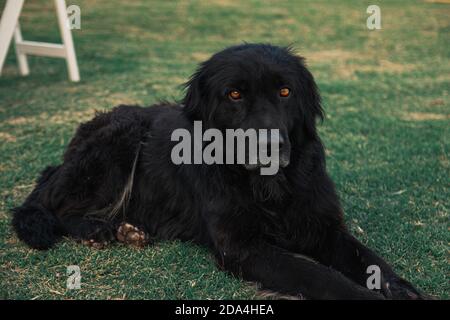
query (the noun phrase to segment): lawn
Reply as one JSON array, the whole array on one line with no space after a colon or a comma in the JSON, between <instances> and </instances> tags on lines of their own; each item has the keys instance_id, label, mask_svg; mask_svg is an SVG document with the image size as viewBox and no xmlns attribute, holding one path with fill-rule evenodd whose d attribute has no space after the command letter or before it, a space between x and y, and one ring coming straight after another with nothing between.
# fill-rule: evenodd
<instances>
[{"instance_id":1,"label":"lawn","mask_svg":"<svg viewBox=\"0 0 450 320\"><path fill-rule=\"evenodd\" d=\"M226 0L182 1L91 1L68 0L67 4L78 4L81 9L81 29L73 32L82 81L76 84L68 82L65 62L59 59L30 57L31 76L19 77L14 51L10 49L0 81L0 298L21 299L243 299L258 297L254 287L217 270L208 251L190 244L177 242L161 243L140 250L117 245L105 250L96 250L65 240L46 253L31 250L19 242L11 230L9 210L20 203L33 187L34 180L46 165L59 163L64 149L79 123L90 118L96 110L107 110L120 103L150 105L160 100L177 100L184 94L180 86L194 70L197 64L224 47L244 41L292 45L305 57L320 87L327 116L319 128L327 150L328 169L335 182L346 213L346 220L356 236L387 259L397 272L426 292L441 298L450 298L448 252L450 237L449 229L450 75L450 5L436 1L377 1L382 13L382 30L369 31L366 26L368 1L236 1ZM27 1L21 18L22 33L26 40L60 42L53 1ZM81 290L66 290L66 267L70 265L81 266ZM0 0L0 8L4 7L5 0Z\"/></svg>"}]
</instances>

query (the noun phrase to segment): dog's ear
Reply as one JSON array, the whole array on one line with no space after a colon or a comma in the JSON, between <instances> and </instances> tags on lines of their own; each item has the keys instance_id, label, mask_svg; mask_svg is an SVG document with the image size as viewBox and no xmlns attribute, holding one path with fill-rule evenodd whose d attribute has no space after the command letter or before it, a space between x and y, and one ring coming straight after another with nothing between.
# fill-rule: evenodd
<instances>
[{"instance_id":1,"label":"dog's ear","mask_svg":"<svg viewBox=\"0 0 450 320\"><path fill-rule=\"evenodd\" d=\"M297 102L301 109L301 113L303 118L303 126L305 134L310 137L317 137L316 124L317 120L323 121L324 117L324 112L321 103L320 93L313 76L310 71L306 68L303 58L299 57L298 73L297 81L300 88L300 94L296 96L298 100Z\"/></svg>"},{"instance_id":2,"label":"dog's ear","mask_svg":"<svg viewBox=\"0 0 450 320\"><path fill-rule=\"evenodd\" d=\"M186 92L185 96L182 101L184 111L187 116L192 120L203 120L205 111L205 106L203 105L205 97L202 88L205 85L201 83L204 82L204 74L203 67L201 66L191 77L184 85Z\"/></svg>"}]
</instances>

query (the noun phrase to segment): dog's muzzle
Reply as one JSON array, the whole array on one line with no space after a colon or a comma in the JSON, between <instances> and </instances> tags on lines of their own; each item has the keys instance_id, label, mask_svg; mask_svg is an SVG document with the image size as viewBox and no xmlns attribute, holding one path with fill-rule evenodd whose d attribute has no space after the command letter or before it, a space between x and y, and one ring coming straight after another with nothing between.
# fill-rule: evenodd
<instances>
[{"instance_id":1,"label":"dog's muzzle","mask_svg":"<svg viewBox=\"0 0 450 320\"><path fill-rule=\"evenodd\" d=\"M258 140L258 151L256 155L248 154L247 161L243 166L248 170L255 170L259 168L266 167L275 166L283 168L288 166L290 162L290 148L289 143L285 144L285 139L280 135L275 135L273 142L271 138L261 137Z\"/></svg>"}]
</instances>

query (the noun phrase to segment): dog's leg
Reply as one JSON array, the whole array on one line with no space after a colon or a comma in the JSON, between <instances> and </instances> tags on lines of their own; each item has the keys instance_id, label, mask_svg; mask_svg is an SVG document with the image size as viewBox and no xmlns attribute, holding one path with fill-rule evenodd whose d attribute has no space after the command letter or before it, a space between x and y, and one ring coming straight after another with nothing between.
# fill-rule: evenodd
<instances>
[{"instance_id":1,"label":"dog's leg","mask_svg":"<svg viewBox=\"0 0 450 320\"><path fill-rule=\"evenodd\" d=\"M317 258L323 263L329 265L333 268L340 271L348 277L363 286L367 286L367 281L371 274L370 269L368 272L368 266L373 266L381 271L380 278L380 290L387 298L400 299L423 299L430 298L426 295L421 293L408 282L397 275L386 262L371 250L362 244L350 234L345 232L339 232L331 240L324 256Z\"/></svg>"},{"instance_id":2,"label":"dog's leg","mask_svg":"<svg viewBox=\"0 0 450 320\"><path fill-rule=\"evenodd\" d=\"M62 223L67 235L71 237L85 245L98 249L102 249L115 240L115 231L117 227L113 222L82 216L69 216L62 219Z\"/></svg>"},{"instance_id":3,"label":"dog's leg","mask_svg":"<svg viewBox=\"0 0 450 320\"><path fill-rule=\"evenodd\" d=\"M103 249L109 244L117 240L123 243L136 247L142 247L149 243L149 235L137 227L129 223L124 222L118 223L83 217L72 217L64 220L64 222L68 235L79 241L83 244L98 249Z\"/></svg>"},{"instance_id":4,"label":"dog's leg","mask_svg":"<svg viewBox=\"0 0 450 320\"><path fill-rule=\"evenodd\" d=\"M383 299L383 295L374 291L369 290L355 283L337 271L327 267L304 256L296 255L280 248L268 244L260 243L242 250L231 252L220 250L217 255L219 264L229 271L245 280L259 282L264 288L291 295L303 295L308 298L315 299Z\"/></svg>"}]
</instances>

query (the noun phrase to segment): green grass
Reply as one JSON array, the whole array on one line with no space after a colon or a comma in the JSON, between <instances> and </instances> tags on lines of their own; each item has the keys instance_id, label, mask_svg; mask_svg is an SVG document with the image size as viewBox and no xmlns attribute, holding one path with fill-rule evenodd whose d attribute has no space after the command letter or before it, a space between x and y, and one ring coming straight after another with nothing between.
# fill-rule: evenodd
<instances>
[{"instance_id":1,"label":"green grass","mask_svg":"<svg viewBox=\"0 0 450 320\"><path fill-rule=\"evenodd\" d=\"M68 1L81 6L81 30L73 31L82 81L77 84L68 82L64 60L30 57L31 76L19 77L14 52L10 50L0 82L0 298L17 299L100 299L255 298L255 288L217 270L210 255L202 248L177 242L160 244L140 250L116 245L107 250L97 251L66 240L47 252L33 251L21 244L10 230L8 210L21 202L33 186L34 180L46 164L57 164L78 123L90 118L96 110L109 109L120 103L152 104L161 99L176 100L183 94L179 86L193 71L197 63L226 46L242 42L269 42L282 45L293 44L301 55L305 56L322 92L328 119L319 127L327 149L328 169L337 186L350 227L360 239L390 261L399 273L425 291L442 298L449 298L449 184L450 118L449 114L450 50L450 5L423 1L376 1L382 12L382 31L369 31L365 26L367 2L361 1L249 1L191 1L178 4L174 1ZM27 1L21 20L24 39L60 42L52 1ZM82 290L66 290L66 265L80 265L82 276Z\"/></svg>"}]
</instances>

